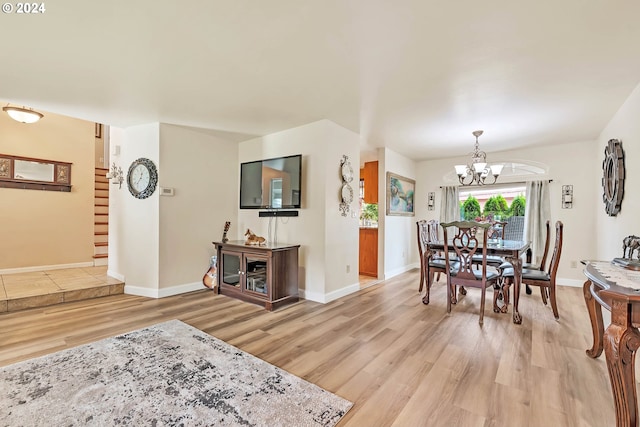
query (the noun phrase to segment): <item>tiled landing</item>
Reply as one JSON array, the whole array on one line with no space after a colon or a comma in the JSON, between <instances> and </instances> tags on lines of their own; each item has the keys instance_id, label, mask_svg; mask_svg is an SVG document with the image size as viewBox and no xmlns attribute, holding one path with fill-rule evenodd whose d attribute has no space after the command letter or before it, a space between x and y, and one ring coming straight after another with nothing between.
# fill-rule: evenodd
<instances>
[{"instance_id":1,"label":"tiled landing","mask_svg":"<svg viewBox=\"0 0 640 427\"><path fill-rule=\"evenodd\" d=\"M56 304L124 293L124 282L106 275L107 267L103 266L43 271L0 275L0 313Z\"/></svg>"}]
</instances>

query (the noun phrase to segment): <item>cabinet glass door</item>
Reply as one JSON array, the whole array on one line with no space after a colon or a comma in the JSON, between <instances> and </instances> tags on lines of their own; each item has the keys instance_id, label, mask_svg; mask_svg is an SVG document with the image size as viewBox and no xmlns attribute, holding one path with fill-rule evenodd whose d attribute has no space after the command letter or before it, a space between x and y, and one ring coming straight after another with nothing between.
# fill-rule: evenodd
<instances>
[{"instance_id":1,"label":"cabinet glass door","mask_svg":"<svg viewBox=\"0 0 640 427\"><path fill-rule=\"evenodd\" d=\"M267 296L267 260L261 257L249 255L246 255L245 261L246 271L246 290Z\"/></svg>"},{"instance_id":2,"label":"cabinet glass door","mask_svg":"<svg viewBox=\"0 0 640 427\"><path fill-rule=\"evenodd\" d=\"M241 275L240 272L241 254L237 254L233 253L224 252L220 255L222 255L222 283L227 285L236 287L240 288L240 279Z\"/></svg>"}]
</instances>

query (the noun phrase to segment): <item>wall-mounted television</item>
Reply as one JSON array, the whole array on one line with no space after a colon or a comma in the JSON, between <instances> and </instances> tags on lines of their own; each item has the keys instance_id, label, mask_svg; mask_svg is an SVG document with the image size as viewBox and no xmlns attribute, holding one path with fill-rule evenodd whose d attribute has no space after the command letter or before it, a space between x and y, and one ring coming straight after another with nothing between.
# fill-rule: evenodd
<instances>
[{"instance_id":1,"label":"wall-mounted television","mask_svg":"<svg viewBox=\"0 0 640 427\"><path fill-rule=\"evenodd\" d=\"M301 207L301 188L302 154L242 163L240 169L240 209L297 209Z\"/></svg>"}]
</instances>

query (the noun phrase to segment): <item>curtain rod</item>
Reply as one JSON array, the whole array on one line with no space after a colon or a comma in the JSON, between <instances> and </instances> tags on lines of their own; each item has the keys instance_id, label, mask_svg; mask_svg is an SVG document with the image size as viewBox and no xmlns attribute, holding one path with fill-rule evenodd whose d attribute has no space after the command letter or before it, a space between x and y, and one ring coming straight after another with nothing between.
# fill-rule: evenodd
<instances>
[{"instance_id":1,"label":"curtain rod","mask_svg":"<svg viewBox=\"0 0 640 427\"><path fill-rule=\"evenodd\" d=\"M485 188L498 187L504 185L519 184L526 185L528 181L518 181L514 182L509 182L501 184L495 183L492 184L478 185L471 186L471 185L466 186L458 185L458 187L467 188L465 187L474 188ZM553 182L553 179L549 179L548 182L551 183ZM443 185L438 188L443 189Z\"/></svg>"}]
</instances>

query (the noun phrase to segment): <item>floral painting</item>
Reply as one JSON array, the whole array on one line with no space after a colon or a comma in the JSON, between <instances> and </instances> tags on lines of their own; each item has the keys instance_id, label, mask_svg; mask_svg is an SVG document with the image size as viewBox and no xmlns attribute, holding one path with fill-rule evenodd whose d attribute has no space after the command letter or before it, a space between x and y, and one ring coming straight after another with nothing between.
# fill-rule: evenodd
<instances>
[{"instance_id":1,"label":"floral painting","mask_svg":"<svg viewBox=\"0 0 640 427\"><path fill-rule=\"evenodd\" d=\"M387 171L386 189L387 195L386 215L414 216L415 214L414 196L415 190L415 180L410 179Z\"/></svg>"}]
</instances>

